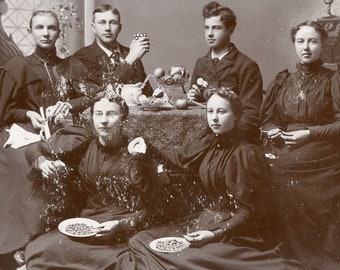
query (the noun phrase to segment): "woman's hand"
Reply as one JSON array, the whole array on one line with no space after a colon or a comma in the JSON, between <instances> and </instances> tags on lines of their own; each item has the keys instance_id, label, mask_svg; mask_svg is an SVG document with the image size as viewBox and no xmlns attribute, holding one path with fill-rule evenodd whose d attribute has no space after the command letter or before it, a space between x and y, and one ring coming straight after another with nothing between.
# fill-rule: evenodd
<instances>
[{"instance_id":1,"label":"woman's hand","mask_svg":"<svg viewBox=\"0 0 340 270\"><path fill-rule=\"evenodd\" d=\"M213 242L215 236L213 232L205 230L201 230L203 231L199 231L188 234L183 236L190 244L192 246L201 246L211 242Z\"/></svg>"},{"instance_id":2,"label":"woman's hand","mask_svg":"<svg viewBox=\"0 0 340 270\"><path fill-rule=\"evenodd\" d=\"M285 132L283 131L280 136L285 142L285 144L287 147L291 147L296 146L302 144L306 141L307 141L310 136L310 130L296 130L298 131Z\"/></svg>"},{"instance_id":3,"label":"woman's hand","mask_svg":"<svg viewBox=\"0 0 340 270\"><path fill-rule=\"evenodd\" d=\"M71 104L69 102L65 102L59 101L55 104L56 105L50 106L46 109L46 117L49 118L53 117L54 116L60 115L67 116L69 112L69 110L73 108Z\"/></svg>"},{"instance_id":4,"label":"woman's hand","mask_svg":"<svg viewBox=\"0 0 340 270\"><path fill-rule=\"evenodd\" d=\"M141 137L137 137L129 143L128 147L128 151L131 155L136 156L141 154L145 154L146 152L146 144L143 138Z\"/></svg>"},{"instance_id":5,"label":"woman's hand","mask_svg":"<svg viewBox=\"0 0 340 270\"><path fill-rule=\"evenodd\" d=\"M59 160L51 161L53 160L47 160L47 159L43 157L39 157L37 163L37 168L42 171L41 172L43 177L48 178L59 173L67 171L66 170L66 164Z\"/></svg>"},{"instance_id":6,"label":"woman's hand","mask_svg":"<svg viewBox=\"0 0 340 270\"><path fill-rule=\"evenodd\" d=\"M276 129L272 129L267 131L262 131L266 133L267 133L267 138L270 140L274 140L279 137L280 137L280 136L282 132L283 131L279 128L274 128Z\"/></svg>"},{"instance_id":7,"label":"woman's hand","mask_svg":"<svg viewBox=\"0 0 340 270\"><path fill-rule=\"evenodd\" d=\"M26 114L26 115L30 120L34 129L42 129L43 127L44 121L40 114L36 113L38 112L31 111L27 111Z\"/></svg>"},{"instance_id":8,"label":"woman's hand","mask_svg":"<svg viewBox=\"0 0 340 270\"><path fill-rule=\"evenodd\" d=\"M109 221L101 223L98 227L96 227L92 228L96 231L97 231L96 237L100 237L101 239L105 238L109 238L113 236L116 231L119 230L120 226L120 224L118 220L111 220L113 221Z\"/></svg>"}]
</instances>

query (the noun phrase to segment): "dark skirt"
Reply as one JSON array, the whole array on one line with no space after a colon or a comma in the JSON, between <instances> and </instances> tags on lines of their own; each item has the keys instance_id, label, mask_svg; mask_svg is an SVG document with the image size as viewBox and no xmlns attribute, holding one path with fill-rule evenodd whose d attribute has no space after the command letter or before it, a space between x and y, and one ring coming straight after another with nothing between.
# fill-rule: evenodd
<instances>
[{"instance_id":1,"label":"dark skirt","mask_svg":"<svg viewBox=\"0 0 340 270\"><path fill-rule=\"evenodd\" d=\"M235 236L230 239L214 243L210 243L200 247L190 247L177 253L163 253L155 251L149 247L151 241L160 237L178 236L180 237L185 234L192 224L205 223L201 219L207 217L204 212L193 222L177 224L169 226L156 228L136 234L129 242L129 246L136 266L129 269L148 270L210 270L215 269L224 270L245 270L254 269L262 270L267 269L269 270L282 269L300 270L304 268L295 260L284 259L280 248L280 244L273 246L264 241L262 237L255 232L248 231L242 235Z\"/></svg>"},{"instance_id":2,"label":"dark skirt","mask_svg":"<svg viewBox=\"0 0 340 270\"><path fill-rule=\"evenodd\" d=\"M83 238L73 238L64 235L56 230L39 237L27 245L25 250L26 268L32 270L54 270L58 269L77 270L101 270L112 269L116 270L131 269L130 265L134 266L135 264L129 253L127 241L129 234L123 233L115 235L110 239L101 240L95 237ZM95 220L101 223L108 220L121 219L128 215L125 211L118 207L112 207L95 210L86 209L82 211L81 216Z\"/></svg>"},{"instance_id":3,"label":"dark skirt","mask_svg":"<svg viewBox=\"0 0 340 270\"><path fill-rule=\"evenodd\" d=\"M336 269L340 269L340 197L340 162L339 145L334 145L325 141L316 141L304 145L295 149L271 149L279 158L270 161L271 165L277 185L280 202L279 211L279 217L281 218L286 237L286 241L296 258L303 262L310 269L327 269L331 270Z\"/></svg>"},{"instance_id":4,"label":"dark skirt","mask_svg":"<svg viewBox=\"0 0 340 270\"><path fill-rule=\"evenodd\" d=\"M29 244L26 248L25 254L26 262L26 268L32 270L63 269L72 270L98 270L115 269L119 270L124 269L125 262L129 263L129 257L128 246L126 243L104 244L91 240L78 241L70 238L62 234L58 231L54 231L41 236Z\"/></svg>"},{"instance_id":5,"label":"dark skirt","mask_svg":"<svg viewBox=\"0 0 340 270\"><path fill-rule=\"evenodd\" d=\"M43 206L46 198L44 194L31 182L27 178L29 167L25 157L25 147L17 149L3 147L9 136L8 132L5 129L10 127L4 127L0 133L0 220L0 254L9 253L24 247L28 242L44 231L41 218ZM29 130L29 126L24 126L25 129Z\"/></svg>"}]
</instances>

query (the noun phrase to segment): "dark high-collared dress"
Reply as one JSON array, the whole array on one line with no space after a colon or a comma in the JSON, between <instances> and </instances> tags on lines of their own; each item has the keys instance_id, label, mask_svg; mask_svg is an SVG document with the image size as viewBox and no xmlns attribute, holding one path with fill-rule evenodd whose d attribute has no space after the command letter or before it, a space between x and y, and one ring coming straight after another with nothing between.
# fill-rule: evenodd
<instances>
[{"instance_id":1,"label":"dark high-collared dress","mask_svg":"<svg viewBox=\"0 0 340 270\"><path fill-rule=\"evenodd\" d=\"M141 269L164 270L170 269L193 270L209 270L213 269L226 270L245 270L254 269L258 270L291 269L303 269L297 261L285 259L279 248L280 244L272 232L278 229L274 216L270 214L275 208L271 196L271 179L263 152L260 147L236 140L233 133L221 135L210 134L179 148L161 153L159 157L167 162L185 168L196 169L199 173L206 195L202 196L201 200L204 210L173 224L139 232L129 242L131 257L130 263L135 265L128 265L123 269ZM190 247L180 252L174 253L164 253L153 250L150 246L151 241L160 237L169 237L174 236L181 237L185 234L199 230L208 230L213 232L218 236L210 243L197 247Z\"/></svg>"},{"instance_id":2,"label":"dark high-collared dress","mask_svg":"<svg viewBox=\"0 0 340 270\"><path fill-rule=\"evenodd\" d=\"M321 60L308 65L297 64L297 70L290 74L287 70L278 74L267 90L261 114L263 131L275 128L280 128L285 131L310 130L310 136L307 141L287 148L284 141L269 142L264 140L266 150L277 157L270 160L272 171L278 187L276 193L281 202L277 212L282 219L284 231L290 248L298 259L305 263L308 269L326 270L340 269L340 214L339 210L340 200L340 83L339 73L323 67Z\"/></svg>"},{"instance_id":3,"label":"dark high-collared dress","mask_svg":"<svg viewBox=\"0 0 340 270\"><path fill-rule=\"evenodd\" d=\"M58 92L56 86L63 73L62 60L57 56L55 51L44 51L37 48L34 54L26 57L16 56L10 59L6 65L0 71L0 125L1 129L0 136L0 246L0 254L9 253L21 248L25 246L28 241L40 233L45 232L44 223L44 219L42 216L44 199L31 182L26 177L29 167L25 157L25 147L17 149L7 148L3 147L9 136L7 130L14 122L28 131L39 134L39 130L34 130L29 119L26 115L26 111L34 111L39 113L39 107L47 108L60 100L64 101L68 100L75 109L82 106L82 98L72 94L66 89L62 89L67 92Z\"/></svg>"},{"instance_id":4,"label":"dark high-collared dress","mask_svg":"<svg viewBox=\"0 0 340 270\"><path fill-rule=\"evenodd\" d=\"M153 197L157 194L157 182L149 160L134 158L127 151L128 142L125 137L118 146L113 147L101 145L97 138L93 138L92 133L82 128L68 127L56 132L50 140L40 146L34 144L28 151L28 159L32 160L41 155L60 158L69 166L75 166L81 178L80 183L86 200L77 216L89 218L100 222L118 220L122 222L120 229L113 234L109 239L101 240L97 238L74 239L62 234L57 230L41 236L27 245L25 252L26 262L26 267L33 270L62 269L96 270L113 269L120 270L124 268L124 263L129 261L127 239L135 232L149 226L151 221ZM75 181L71 177L68 181Z\"/></svg>"}]
</instances>

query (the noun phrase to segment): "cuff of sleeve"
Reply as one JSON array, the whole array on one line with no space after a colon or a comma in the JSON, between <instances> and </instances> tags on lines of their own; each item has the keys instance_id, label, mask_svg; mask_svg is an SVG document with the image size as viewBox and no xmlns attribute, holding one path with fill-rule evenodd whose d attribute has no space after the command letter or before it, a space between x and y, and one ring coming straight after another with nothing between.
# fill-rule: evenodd
<instances>
[{"instance_id":1,"label":"cuff of sleeve","mask_svg":"<svg viewBox=\"0 0 340 270\"><path fill-rule=\"evenodd\" d=\"M211 232L215 235L214 236L215 240L217 241L223 238L226 232L226 230L224 229L217 229Z\"/></svg>"},{"instance_id":2,"label":"cuff of sleeve","mask_svg":"<svg viewBox=\"0 0 340 270\"><path fill-rule=\"evenodd\" d=\"M317 138L318 136L318 127L314 126L315 127L307 127L307 128L310 132L310 137L313 138Z\"/></svg>"}]
</instances>

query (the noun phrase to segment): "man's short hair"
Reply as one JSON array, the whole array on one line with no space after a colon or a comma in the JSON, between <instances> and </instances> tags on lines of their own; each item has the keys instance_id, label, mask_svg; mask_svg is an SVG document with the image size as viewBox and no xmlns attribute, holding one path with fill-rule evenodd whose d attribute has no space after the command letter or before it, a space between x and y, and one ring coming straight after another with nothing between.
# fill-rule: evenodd
<instances>
[{"instance_id":1,"label":"man's short hair","mask_svg":"<svg viewBox=\"0 0 340 270\"><path fill-rule=\"evenodd\" d=\"M227 28L233 27L234 29L236 26L236 17L233 11L227 7L226 6L222 6L217 2L210 2L204 6L202 13L204 18L209 18L215 16L220 16L223 23L226 27Z\"/></svg>"},{"instance_id":2,"label":"man's short hair","mask_svg":"<svg viewBox=\"0 0 340 270\"><path fill-rule=\"evenodd\" d=\"M101 5L96 8L95 9L92 14L93 14L93 21L94 23L95 14L98 13L103 13L109 11L111 11L114 15L118 15L120 21L120 14L119 10L111 5L107 4L102 4L104 5Z\"/></svg>"}]
</instances>

